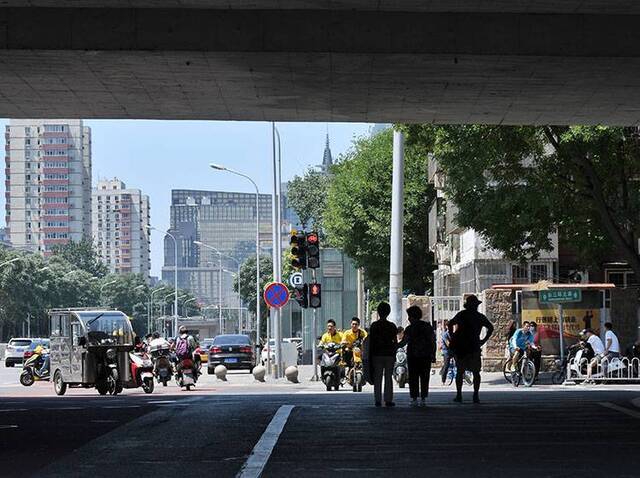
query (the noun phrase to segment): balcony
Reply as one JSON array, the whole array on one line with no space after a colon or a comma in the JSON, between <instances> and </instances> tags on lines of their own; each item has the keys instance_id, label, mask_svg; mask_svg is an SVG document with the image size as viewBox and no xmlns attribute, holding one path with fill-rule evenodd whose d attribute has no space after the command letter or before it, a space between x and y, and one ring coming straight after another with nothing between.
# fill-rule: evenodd
<instances>
[{"instance_id":1,"label":"balcony","mask_svg":"<svg viewBox=\"0 0 640 478\"><path fill-rule=\"evenodd\" d=\"M452 201L448 200L446 204L446 222L445 231L446 235L455 234L463 232L465 229L457 224L456 220L459 210L458 208Z\"/></svg>"}]
</instances>

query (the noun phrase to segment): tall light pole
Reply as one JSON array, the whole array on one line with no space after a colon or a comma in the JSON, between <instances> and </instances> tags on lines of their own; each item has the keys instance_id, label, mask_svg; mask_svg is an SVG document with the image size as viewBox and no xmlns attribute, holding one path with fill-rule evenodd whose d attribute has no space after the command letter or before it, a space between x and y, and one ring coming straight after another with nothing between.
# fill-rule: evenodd
<instances>
[{"instance_id":1,"label":"tall light pole","mask_svg":"<svg viewBox=\"0 0 640 478\"><path fill-rule=\"evenodd\" d=\"M153 296L157 293L166 290L166 286L161 286L161 287L153 291L151 291L148 304L149 304L148 309L148 332L150 331L152 326L153 302Z\"/></svg>"},{"instance_id":2,"label":"tall light pole","mask_svg":"<svg viewBox=\"0 0 640 478\"><path fill-rule=\"evenodd\" d=\"M281 221L281 198L280 194L281 172L281 142L279 133L273 121L272 124L272 143L273 165L273 182L272 205L273 261L274 282L281 282L281 235L280 231ZM274 372L275 379L282 376L281 349L281 316L279 308L271 308L271 315L273 320L275 351L275 360L276 366ZM276 153L276 137L277 139L277 156Z\"/></svg>"},{"instance_id":3,"label":"tall light pole","mask_svg":"<svg viewBox=\"0 0 640 478\"><path fill-rule=\"evenodd\" d=\"M211 250L219 255L231 260L236 264L237 270L237 281L238 305L239 309L241 307L240 284L240 267L241 265L239 261L233 257L229 255L221 253L219 250L214 247L200 241L194 241L194 244L207 249ZM241 332L242 323L240 318L239 326L240 324L239 331Z\"/></svg>"},{"instance_id":4,"label":"tall light pole","mask_svg":"<svg viewBox=\"0 0 640 478\"><path fill-rule=\"evenodd\" d=\"M240 176L250 181L255 189L256 195L256 241L255 239L256 247L256 330L256 344L260 343L261 308L260 271L260 246L259 242L260 220L259 188L253 179L245 174L225 167L221 165L211 163L210 167L215 170L224 171Z\"/></svg>"},{"instance_id":5,"label":"tall light pole","mask_svg":"<svg viewBox=\"0 0 640 478\"><path fill-rule=\"evenodd\" d=\"M156 228L146 225L144 226L149 230L154 230L162 232L173 240L174 244L174 318L173 322L174 336L177 336L178 330L178 246L176 237L172 234L167 231L160 231Z\"/></svg>"}]
</instances>

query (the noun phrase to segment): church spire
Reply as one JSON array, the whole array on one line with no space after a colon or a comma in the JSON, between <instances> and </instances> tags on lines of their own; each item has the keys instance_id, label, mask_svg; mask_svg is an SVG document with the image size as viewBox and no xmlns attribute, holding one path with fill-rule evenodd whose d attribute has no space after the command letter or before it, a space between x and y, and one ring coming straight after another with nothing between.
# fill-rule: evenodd
<instances>
[{"instance_id":1,"label":"church spire","mask_svg":"<svg viewBox=\"0 0 640 478\"><path fill-rule=\"evenodd\" d=\"M322 167L322 171L326 174L328 174L331 166L333 165L333 160L329 140L329 135L327 131L326 137L326 141L323 158Z\"/></svg>"}]
</instances>

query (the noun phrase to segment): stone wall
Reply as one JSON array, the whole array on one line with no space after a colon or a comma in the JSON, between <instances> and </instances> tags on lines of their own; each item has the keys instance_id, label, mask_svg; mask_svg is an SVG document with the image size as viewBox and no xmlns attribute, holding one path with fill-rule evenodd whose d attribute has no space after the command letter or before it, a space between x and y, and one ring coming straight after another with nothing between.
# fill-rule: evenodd
<instances>
[{"instance_id":1,"label":"stone wall","mask_svg":"<svg viewBox=\"0 0 640 478\"><path fill-rule=\"evenodd\" d=\"M488 289L483 292L483 303L485 314L489 320L494 326L494 333L485 346L483 353L483 371L501 371L504 363L504 353L507 340L506 337L510 323L513 318L512 309L512 291Z\"/></svg>"}]
</instances>

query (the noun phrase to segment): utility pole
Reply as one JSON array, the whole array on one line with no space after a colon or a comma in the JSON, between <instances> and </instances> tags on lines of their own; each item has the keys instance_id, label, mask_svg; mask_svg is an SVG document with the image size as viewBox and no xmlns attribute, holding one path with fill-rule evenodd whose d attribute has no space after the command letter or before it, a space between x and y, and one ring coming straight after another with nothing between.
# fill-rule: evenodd
<instances>
[{"instance_id":1,"label":"utility pole","mask_svg":"<svg viewBox=\"0 0 640 478\"><path fill-rule=\"evenodd\" d=\"M391 308L391 319L396 325L400 325L402 320L403 248L403 236L404 202L403 198L404 192L404 138L403 133L394 130L393 135L393 166L392 189L391 231L390 260L389 301Z\"/></svg>"}]
</instances>

